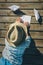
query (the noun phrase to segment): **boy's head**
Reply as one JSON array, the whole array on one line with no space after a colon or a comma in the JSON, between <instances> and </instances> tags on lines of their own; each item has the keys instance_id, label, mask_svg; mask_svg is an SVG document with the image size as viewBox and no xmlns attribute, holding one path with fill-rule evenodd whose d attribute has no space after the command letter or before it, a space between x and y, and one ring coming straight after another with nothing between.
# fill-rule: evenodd
<instances>
[{"instance_id":1,"label":"boy's head","mask_svg":"<svg viewBox=\"0 0 43 65\"><path fill-rule=\"evenodd\" d=\"M7 39L10 44L10 45L15 46L13 45L17 46L21 44L21 42L25 40L27 32L27 28L25 24L24 26L24 24L19 22L20 23L16 22L12 24L11 24L7 33Z\"/></svg>"},{"instance_id":2,"label":"boy's head","mask_svg":"<svg viewBox=\"0 0 43 65\"><path fill-rule=\"evenodd\" d=\"M27 28L27 34L30 35L29 32L30 27L30 23L26 21L24 22L20 17L16 19L16 22L21 23L23 23Z\"/></svg>"}]
</instances>

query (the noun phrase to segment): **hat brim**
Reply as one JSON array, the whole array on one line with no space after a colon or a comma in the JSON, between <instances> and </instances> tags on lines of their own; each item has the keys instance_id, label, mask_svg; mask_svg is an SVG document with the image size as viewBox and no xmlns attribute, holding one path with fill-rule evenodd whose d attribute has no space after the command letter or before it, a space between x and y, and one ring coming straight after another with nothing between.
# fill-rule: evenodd
<instances>
[{"instance_id":1,"label":"hat brim","mask_svg":"<svg viewBox=\"0 0 43 65\"><path fill-rule=\"evenodd\" d=\"M10 41L8 36L10 31L13 26L19 26L23 28L25 32L26 35L27 33L27 29L26 25L25 25L22 23L14 22L16 23L11 24L7 33L7 37L6 37L8 41L10 44L10 45L14 46L14 43L13 45L11 41Z\"/></svg>"}]
</instances>

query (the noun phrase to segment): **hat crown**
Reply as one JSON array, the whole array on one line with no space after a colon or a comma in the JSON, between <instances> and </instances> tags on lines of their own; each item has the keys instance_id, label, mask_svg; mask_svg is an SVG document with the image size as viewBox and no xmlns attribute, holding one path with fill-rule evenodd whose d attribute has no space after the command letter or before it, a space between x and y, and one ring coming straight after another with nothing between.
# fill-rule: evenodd
<instances>
[{"instance_id":1,"label":"hat crown","mask_svg":"<svg viewBox=\"0 0 43 65\"><path fill-rule=\"evenodd\" d=\"M14 40L16 36L17 35L15 31L17 31L16 27L14 25L11 30L12 30L12 32L10 36L10 40Z\"/></svg>"},{"instance_id":2,"label":"hat crown","mask_svg":"<svg viewBox=\"0 0 43 65\"><path fill-rule=\"evenodd\" d=\"M14 23L11 28L11 25L8 31L7 38L10 43L14 43L12 44L17 46L20 45L22 41L24 41L26 37L27 29L23 24L19 23Z\"/></svg>"}]
</instances>

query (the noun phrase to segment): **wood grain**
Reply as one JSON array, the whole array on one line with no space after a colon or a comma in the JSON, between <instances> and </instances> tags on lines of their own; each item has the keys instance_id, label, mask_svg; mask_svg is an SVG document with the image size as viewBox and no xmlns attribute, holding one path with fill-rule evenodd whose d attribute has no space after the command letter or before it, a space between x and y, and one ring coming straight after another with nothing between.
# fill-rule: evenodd
<instances>
[{"instance_id":1,"label":"wood grain","mask_svg":"<svg viewBox=\"0 0 43 65\"><path fill-rule=\"evenodd\" d=\"M31 0L7 0L7 2L43 2L43 0L33 0L35 1Z\"/></svg>"},{"instance_id":2,"label":"wood grain","mask_svg":"<svg viewBox=\"0 0 43 65\"><path fill-rule=\"evenodd\" d=\"M43 47L43 40L35 40L33 39L34 42L33 45L35 42L35 46L38 47ZM5 46L5 38L0 38L0 46Z\"/></svg>"},{"instance_id":3,"label":"wood grain","mask_svg":"<svg viewBox=\"0 0 43 65\"><path fill-rule=\"evenodd\" d=\"M0 16L0 24L3 23L14 23L18 17L21 17L19 16ZM32 16L31 23L32 23L36 24L34 23L39 24L38 20L37 22L34 16L33 18ZM42 18L42 24L43 22L43 16Z\"/></svg>"},{"instance_id":4,"label":"wood grain","mask_svg":"<svg viewBox=\"0 0 43 65\"><path fill-rule=\"evenodd\" d=\"M16 5L20 6L20 9L35 9L33 8L39 9L43 9L43 3L9 3L11 4L7 3L0 3L0 8L7 8L8 10L8 7L12 5Z\"/></svg>"},{"instance_id":5,"label":"wood grain","mask_svg":"<svg viewBox=\"0 0 43 65\"><path fill-rule=\"evenodd\" d=\"M5 2L5 0L0 0L0 2Z\"/></svg>"},{"instance_id":6,"label":"wood grain","mask_svg":"<svg viewBox=\"0 0 43 65\"><path fill-rule=\"evenodd\" d=\"M17 18L23 15L24 12L24 14L29 15L33 16L32 17L30 28L30 30L29 31L32 39L31 42L30 47L29 47L27 52L30 52L25 54L27 54L26 57L30 60L25 59L28 61L29 61L29 64L27 65L33 65L31 64L36 65L43 65L43 0L0 0L0 57L2 57L2 52L5 46L5 37L10 24L14 23ZM16 5L20 6L20 10L22 13L23 14L20 14L18 15L13 12L9 9L7 8L12 5ZM36 21L33 9L36 8L39 12L42 17L42 24L40 25L41 24L37 21ZM31 61L32 62L30 62L30 61Z\"/></svg>"},{"instance_id":7,"label":"wood grain","mask_svg":"<svg viewBox=\"0 0 43 65\"><path fill-rule=\"evenodd\" d=\"M33 32L30 32L31 37L34 38L39 39L43 39L43 32L31 31ZM0 36L1 38L5 38L6 37L7 31L1 30L0 32Z\"/></svg>"},{"instance_id":8,"label":"wood grain","mask_svg":"<svg viewBox=\"0 0 43 65\"><path fill-rule=\"evenodd\" d=\"M38 24L30 24L30 30L38 30L43 31L43 23L42 25ZM10 25L11 24L13 23L0 23L0 29L3 29L8 30L8 29Z\"/></svg>"},{"instance_id":9,"label":"wood grain","mask_svg":"<svg viewBox=\"0 0 43 65\"><path fill-rule=\"evenodd\" d=\"M0 46L0 52L2 52L5 46Z\"/></svg>"},{"instance_id":10,"label":"wood grain","mask_svg":"<svg viewBox=\"0 0 43 65\"><path fill-rule=\"evenodd\" d=\"M0 10L0 16L15 16L18 14L16 14L10 10L6 10L2 9L4 10ZM17 15L21 16L24 14L32 16L36 16L34 14L34 10L21 10L21 13L19 14ZM41 16L43 16L43 10L38 10Z\"/></svg>"},{"instance_id":11,"label":"wood grain","mask_svg":"<svg viewBox=\"0 0 43 65\"><path fill-rule=\"evenodd\" d=\"M1 59L2 55L0 52L0 57Z\"/></svg>"},{"instance_id":12,"label":"wood grain","mask_svg":"<svg viewBox=\"0 0 43 65\"><path fill-rule=\"evenodd\" d=\"M31 0L0 0L0 2L18 2L16 3L21 2L34 2L32 3L37 2L43 2L43 0L33 0L35 1Z\"/></svg>"},{"instance_id":13,"label":"wood grain","mask_svg":"<svg viewBox=\"0 0 43 65\"><path fill-rule=\"evenodd\" d=\"M4 38L0 38L0 46L3 45L1 46L5 45L5 39Z\"/></svg>"}]
</instances>

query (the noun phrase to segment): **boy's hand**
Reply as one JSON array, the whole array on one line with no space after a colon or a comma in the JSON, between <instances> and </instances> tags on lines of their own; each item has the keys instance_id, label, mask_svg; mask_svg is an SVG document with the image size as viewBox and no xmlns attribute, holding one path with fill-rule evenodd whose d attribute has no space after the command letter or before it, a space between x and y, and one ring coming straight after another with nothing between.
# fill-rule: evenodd
<instances>
[{"instance_id":1,"label":"boy's hand","mask_svg":"<svg viewBox=\"0 0 43 65\"><path fill-rule=\"evenodd\" d=\"M16 22L18 22L22 23L23 22L21 18L20 17L16 19Z\"/></svg>"},{"instance_id":2,"label":"boy's hand","mask_svg":"<svg viewBox=\"0 0 43 65\"><path fill-rule=\"evenodd\" d=\"M25 24L27 27L31 27L30 26L28 22L24 22L24 26Z\"/></svg>"},{"instance_id":3,"label":"boy's hand","mask_svg":"<svg viewBox=\"0 0 43 65\"><path fill-rule=\"evenodd\" d=\"M29 23L27 22L22 21L22 19L20 17L16 19L16 22L18 22L22 23L28 27L30 27Z\"/></svg>"}]
</instances>

